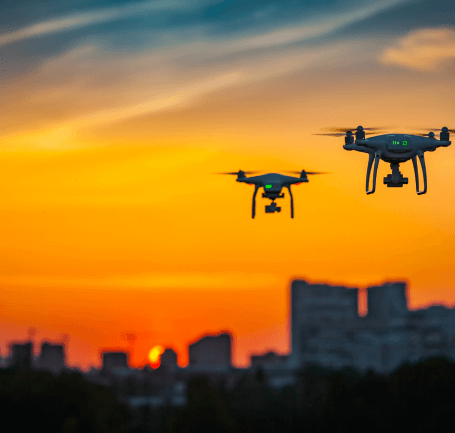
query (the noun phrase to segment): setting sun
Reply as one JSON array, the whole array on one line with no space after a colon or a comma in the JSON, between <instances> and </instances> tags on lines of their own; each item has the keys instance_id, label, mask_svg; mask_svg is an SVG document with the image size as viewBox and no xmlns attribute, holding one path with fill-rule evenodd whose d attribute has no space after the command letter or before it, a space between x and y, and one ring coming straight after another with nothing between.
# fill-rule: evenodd
<instances>
[{"instance_id":1,"label":"setting sun","mask_svg":"<svg viewBox=\"0 0 455 433\"><path fill-rule=\"evenodd\" d=\"M150 365L154 368L158 368L160 365L160 357L161 355L164 351L164 347L160 345L158 345L151 349L149 353L149 357Z\"/></svg>"}]
</instances>

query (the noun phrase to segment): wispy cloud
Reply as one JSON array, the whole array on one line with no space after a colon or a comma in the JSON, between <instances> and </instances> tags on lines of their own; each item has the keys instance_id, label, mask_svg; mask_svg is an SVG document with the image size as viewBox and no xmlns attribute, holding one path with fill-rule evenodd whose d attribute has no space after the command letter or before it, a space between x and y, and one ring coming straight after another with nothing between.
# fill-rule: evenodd
<instances>
[{"instance_id":1,"label":"wispy cloud","mask_svg":"<svg viewBox=\"0 0 455 433\"><path fill-rule=\"evenodd\" d=\"M85 27L160 11L184 11L203 7L214 2L204 1L154 0L156 1L146 1L107 8L92 10L85 12L75 12L63 17L59 17L34 24L0 35L0 46L4 46L14 42ZM339 11L336 15L326 16L318 23L310 25L305 22L293 27L275 31L249 38L236 40L229 48L235 51L242 47L242 49L250 49L292 42L312 37L320 36L349 24L369 17L379 12L395 7L400 4L414 1L416 0L384 0L380 2L368 2L364 7L358 7L354 10Z\"/></svg>"},{"instance_id":2,"label":"wispy cloud","mask_svg":"<svg viewBox=\"0 0 455 433\"><path fill-rule=\"evenodd\" d=\"M46 147L63 147L72 142L72 132L80 128L105 123L110 123L174 108L187 106L216 91L239 85L245 85L313 67L340 65L349 61L352 52L365 52L369 42L363 40L334 42L312 46L295 45L291 44L327 34L341 27L366 18L386 9L411 0L390 0L382 2L376 2L349 12L323 17L317 22L275 30L258 35L225 39L201 39L201 29L197 30L185 43L171 44L137 53L106 52L94 45L78 47L42 63L38 74L17 79L15 84L17 95L11 95L10 115L17 111L26 111L30 114L25 123L40 125L41 130L46 129L45 134L37 142L47 143ZM143 4L165 7L162 2L147 2L134 5L135 11ZM120 13L117 9L107 11L103 17ZM30 88L34 89L33 95L23 93ZM27 107L19 106L26 96ZM174 37L182 39L186 30ZM19 125L22 132L26 125ZM7 125L8 119L2 120Z\"/></svg>"},{"instance_id":3,"label":"wispy cloud","mask_svg":"<svg viewBox=\"0 0 455 433\"><path fill-rule=\"evenodd\" d=\"M410 69L428 72L435 72L440 70L446 60L455 59L455 30L448 28L437 28L433 29L423 29L412 32L397 41L394 46L386 48L379 58L380 62L387 65L398 65Z\"/></svg>"},{"instance_id":4,"label":"wispy cloud","mask_svg":"<svg viewBox=\"0 0 455 433\"><path fill-rule=\"evenodd\" d=\"M152 52L125 55L107 54L97 47L79 47L44 64L37 75L25 77L16 83L16 92L21 96L13 98L15 106L10 109L12 115L25 110L29 114L18 128L9 135L3 134L3 147L13 142L15 149L25 139L23 146L27 147L27 141L35 147L65 148L75 146L74 134L78 129L122 121L171 109L187 107L214 92L223 90L234 86L247 85L313 67L327 66L347 62L352 52L364 51L366 43L362 41L344 42L309 48L294 48L247 56L240 59L222 59L207 66L199 67L198 58L211 59L212 55L201 47L193 52L188 47L182 46ZM24 99L22 95L28 88L34 88L34 94ZM38 128L41 132L22 134L27 127L32 130ZM5 117L2 122L6 125L8 121ZM26 107L20 104L26 100ZM17 131L22 138L17 137Z\"/></svg>"},{"instance_id":5,"label":"wispy cloud","mask_svg":"<svg viewBox=\"0 0 455 433\"><path fill-rule=\"evenodd\" d=\"M10 32L0 35L0 46L4 46L11 43L27 39L89 26L95 24L100 24L116 20L159 11L172 10L185 10L194 5L194 2L186 2L175 0L156 0L131 4L127 3L126 5L100 9L84 12L72 13L65 17L56 18L38 23Z\"/></svg>"},{"instance_id":6,"label":"wispy cloud","mask_svg":"<svg viewBox=\"0 0 455 433\"><path fill-rule=\"evenodd\" d=\"M385 1L369 3L362 7L358 7L354 10L339 11L338 13L331 15L324 15L315 23L311 23L305 22L293 27L289 27L246 38L238 39L232 42L225 42L221 47L217 45L217 51L226 52L236 52L260 48L270 48L315 38L324 35L361 20L364 20L376 14L397 6L401 4L411 2L416 0L385 0Z\"/></svg>"}]
</instances>

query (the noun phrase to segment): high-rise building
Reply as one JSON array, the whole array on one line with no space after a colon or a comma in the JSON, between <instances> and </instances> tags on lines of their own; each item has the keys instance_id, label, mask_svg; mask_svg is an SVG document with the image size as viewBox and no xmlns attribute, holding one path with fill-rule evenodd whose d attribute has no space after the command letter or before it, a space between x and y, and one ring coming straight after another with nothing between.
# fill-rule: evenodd
<instances>
[{"instance_id":1,"label":"high-rise building","mask_svg":"<svg viewBox=\"0 0 455 433\"><path fill-rule=\"evenodd\" d=\"M161 355L160 360L160 365L166 367L164 368L172 369L176 367L177 365L177 356L176 352L172 349L167 347Z\"/></svg>"},{"instance_id":2,"label":"high-rise building","mask_svg":"<svg viewBox=\"0 0 455 433\"><path fill-rule=\"evenodd\" d=\"M345 357L344 349L336 343L340 327L352 326L358 318L358 290L340 286L333 286L326 284L310 284L303 280L294 280L291 286L290 326L291 332L291 342L292 352L289 357L288 363L289 367L297 367L306 362L318 362L319 358L311 347L315 343L311 342L322 330L331 331L326 333L326 338L332 340L326 350L340 357Z\"/></svg>"},{"instance_id":3,"label":"high-rise building","mask_svg":"<svg viewBox=\"0 0 455 433\"><path fill-rule=\"evenodd\" d=\"M111 352L103 351L102 354L102 359L103 365L102 367L105 372L112 373L115 369L122 368L129 368L128 361L128 354L125 352Z\"/></svg>"},{"instance_id":4,"label":"high-rise building","mask_svg":"<svg viewBox=\"0 0 455 433\"><path fill-rule=\"evenodd\" d=\"M55 345L47 342L43 342L41 348L41 352L37 360L37 368L41 370L52 372L54 374L60 374L65 367L65 363L64 346L59 344Z\"/></svg>"},{"instance_id":5,"label":"high-rise building","mask_svg":"<svg viewBox=\"0 0 455 433\"><path fill-rule=\"evenodd\" d=\"M359 317L357 313L357 291L343 287L336 287L324 285L310 285L303 281L293 281L291 288L291 314L292 352L289 358L288 366L292 368L301 368L309 363L313 363L332 368L351 366L363 371L371 369L381 372L390 372L406 361L414 362L429 356L444 356L455 359L455 310L441 306L433 306L426 309L409 311L407 305L407 287L405 282L393 282L368 288L368 313L366 317Z\"/></svg>"},{"instance_id":6,"label":"high-rise building","mask_svg":"<svg viewBox=\"0 0 455 433\"><path fill-rule=\"evenodd\" d=\"M10 366L21 369L32 369L33 351L33 346L32 342L28 342L24 344L15 343L10 345L11 354L10 361L11 359Z\"/></svg>"},{"instance_id":7,"label":"high-rise building","mask_svg":"<svg viewBox=\"0 0 455 433\"><path fill-rule=\"evenodd\" d=\"M387 283L381 286L368 287L367 291L368 319L387 319L402 318L408 313L407 296L407 287L405 282L395 282L393 283Z\"/></svg>"},{"instance_id":8,"label":"high-rise building","mask_svg":"<svg viewBox=\"0 0 455 433\"><path fill-rule=\"evenodd\" d=\"M214 365L226 367L231 367L232 337L230 333L226 332L216 336L210 335L204 337L189 346L189 366L203 366L205 365L210 366Z\"/></svg>"}]
</instances>

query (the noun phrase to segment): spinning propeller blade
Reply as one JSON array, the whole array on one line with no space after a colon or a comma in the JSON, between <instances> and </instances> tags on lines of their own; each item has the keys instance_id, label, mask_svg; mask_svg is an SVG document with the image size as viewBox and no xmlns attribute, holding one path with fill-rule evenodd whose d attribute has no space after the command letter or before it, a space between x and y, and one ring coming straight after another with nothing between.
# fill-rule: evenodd
<instances>
[{"instance_id":1,"label":"spinning propeller blade","mask_svg":"<svg viewBox=\"0 0 455 433\"><path fill-rule=\"evenodd\" d=\"M422 131L434 131L438 132L442 131L442 128L412 128L414 129ZM455 133L455 129L451 129L447 128L447 132L454 133ZM422 134L417 134L420 135L424 135Z\"/></svg>"},{"instance_id":2,"label":"spinning propeller blade","mask_svg":"<svg viewBox=\"0 0 455 433\"><path fill-rule=\"evenodd\" d=\"M334 136L338 137L346 135L347 132L350 131L354 134L358 127L350 128L329 127L331 128L325 128L323 129L330 132L325 133L313 134L311 135L319 135ZM363 127L361 128L365 131L372 131L370 132L365 132L365 135L370 135L375 134L379 131L394 128L392 127ZM377 132L372 132L375 131Z\"/></svg>"},{"instance_id":3,"label":"spinning propeller blade","mask_svg":"<svg viewBox=\"0 0 455 433\"><path fill-rule=\"evenodd\" d=\"M331 174L328 172L304 172L308 175L312 175L323 174Z\"/></svg>"},{"instance_id":4,"label":"spinning propeller blade","mask_svg":"<svg viewBox=\"0 0 455 433\"><path fill-rule=\"evenodd\" d=\"M342 127L344 128L333 127L329 127L331 128L325 128L325 130L332 132L342 132L353 131L357 130L358 127L348 128ZM389 129L392 127L388 126L386 127L361 127L366 131L376 131L380 130Z\"/></svg>"},{"instance_id":5,"label":"spinning propeller blade","mask_svg":"<svg viewBox=\"0 0 455 433\"><path fill-rule=\"evenodd\" d=\"M328 172L313 172L305 171L305 174L308 175L325 174L331 174ZM295 174L301 174L302 171L291 171L287 170L284 172Z\"/></svg>"},{"instance_id":6,"label":"spinning propeller blade","mask_svg":"<svg viewBox=\"0 0 455 433\"><path fill-rule=\"evenodd\" d=\"M345 133L319 133L317 134L311 134L313 135L317 135L330 136L334 136L338 137L346 135Z\"/></svg>"},{"instance_id":7,"label":"spinning propeller blade","mask_svg":"<svg viewBox=\"0 0 455 433\"><path fill-rule=\"evenodd\" d=\"M230 172L214 173L217 174L229 175L252 174L259 173L259 171L244 171L240 170L237 172Z\"/></svg>"}]
</instances>

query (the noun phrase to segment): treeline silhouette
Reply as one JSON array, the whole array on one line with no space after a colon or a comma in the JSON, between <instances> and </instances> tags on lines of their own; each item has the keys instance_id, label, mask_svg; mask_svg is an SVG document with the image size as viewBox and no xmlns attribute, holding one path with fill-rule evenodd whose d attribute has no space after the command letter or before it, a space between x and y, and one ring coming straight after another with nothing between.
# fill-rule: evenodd
<instances>
[{"instance_id":1,"label":"treeline silhouette","mask_svg":"<svg viewBox=\"0 0 455 433\"><path fill-rule=\"evenodd\" d=\"M167 412L166 425L144 423L133 432L196 433L297 433L320 432L341 433L398 431L433 432L447 427L455 415L455 362L444 358L431 358L415 364L405 364L386 376L372 371L362 374L351 368L336 371L315 365L308 366L297 374L296 384L277 390L267 384L266 376L260 368L253 374L245 374L232 390L227 390L223 381L215 384L203 377L193 378L188 385L188 406L172 413ZM148 420L158 420L159 414L168 409L149 410Z\"/></svg>"},{"instance_id":2,"label":"treeline silhouette","mask_svg":"<svg viewBox=\"0 0 455 433\"><path fill-rule=\"evenodd\" d=\"M0 418L3 432L18 432L41 431L48 433L130 433L128 422L131 417L127 407L118 403L114 394L107 388L86 382L81 373L64 373L57 378L52 373L10 369L0 370Z\"/></svg>"},{"instance_id":3,"label":"treeline silhouette","mask_svg":"<svg viewBox=\"0 0 455 433\"><path fill-rule=\"evenodd\" d=\"M30 428L44 428L46 432L64 433L68 432L183 433L243 433L360 432L409 431L425 433L445 429L451 422L455 413L455 362L444 358L430 358L415 364L404 364L392 373L384 375L369 371L363 375L350 367L337 371L314 365L308 366L297 373L295 384L278 389L269 386L266 375L260 368L253 373L245 373L232 389L227 388L224 380L214 383L202 376L194 377L188 382L187 405L181 408L166 406L156 408L144 407L135 412L119 403L111 390L84 381L81 374L62 374L58 379L47 373L8 369L0 372L0 418L7 431L25 431Z\"/></svg>"}]
</instances>

